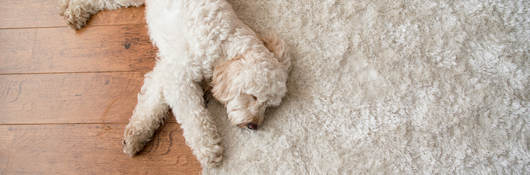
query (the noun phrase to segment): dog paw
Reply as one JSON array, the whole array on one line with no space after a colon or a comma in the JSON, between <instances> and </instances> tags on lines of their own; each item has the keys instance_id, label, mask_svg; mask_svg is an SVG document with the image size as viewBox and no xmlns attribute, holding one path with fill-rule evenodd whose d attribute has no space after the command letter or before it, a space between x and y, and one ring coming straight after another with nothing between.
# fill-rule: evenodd
<instances>
[{"instance_id":1,"label":"dog paw","mask_svg":"<svg viewBox=\"0 0 530 175\"><path fill-rule=\"evenodd\" d=\"M143 149L144 146L145 145L137 142L131 142L130 139L124 139L122 143L123 145L123 152L129 156L132 157L138 152Z\"/></svg>"},{"instance_id":2,"label":"dog paw","mask_svg":"<svg viewBox=\"0 0 530 175\"><path fill-rule=\"evenodd\" d=\"M145 134L138 134L141 132L136 131L136 129L131 126L129 124L125 130L122 144L123 148L123 152L131 157L133 156L144 148L145 144L149 141L149 136L145 136Z\"/></svg>"},{"instance_id":3,"label":"dog paw","mask_svg":"<svg viewBox=\"0 0 530 175\"><path fill-rule=\"evenodd\" d=\"M217 167L221 165L223 158L223 148L221 145L217 144L213 145L206 147L198 158L202 165L208 167Z\"/></svg>"},{"instance_id":4,"label":"dog paw","mask_svg":"<svg viewBox=\"0 0 530 175\"><path fill-rule=\"evenodd\" d=\"M93 10L92 6L88 4L82 3L77 2L65 1L61 8L61 13L60 13L64 18L66 21L68 25L77 30L82 28L82 27L86 25L87 21L90 19L91 15L97 12L97 10Z\"/></svg>"}]
</instances>

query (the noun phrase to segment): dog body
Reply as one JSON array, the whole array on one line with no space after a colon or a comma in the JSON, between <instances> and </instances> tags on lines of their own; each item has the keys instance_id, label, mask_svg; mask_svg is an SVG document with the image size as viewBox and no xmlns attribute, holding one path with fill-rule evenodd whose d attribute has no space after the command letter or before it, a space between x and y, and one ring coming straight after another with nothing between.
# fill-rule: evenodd
<instances>
[{"instance_id":1,"label":"dog body","mask_svg":"<svg viewBox=\"0 0 530 175\"><path fill-rule=\"evenodd\" d=\"M170 107L181 126L186 142L203 166L218 166L222 159L223 148L214 120L204 105L202 82L209 84L214 97L226 106L229 119L233 124L243 128L256 129L263 121L265 109L270 106L278 106L287 90L286 83L290 60L285 55L285 47L283 42L273 37L261 38L238 18L230 4L223 0L146 0L146 17L151 40L159 49L158 60L152 72L146 74L141 91L138 96L138 103L124 133L123 151L132 156L143 148L163 121ZM137 0L63 0L63 14L70 25L76 28L82 27L90 16L98 11L125 6L137 6L142 4Z\"/></svg>"}]
</instances>

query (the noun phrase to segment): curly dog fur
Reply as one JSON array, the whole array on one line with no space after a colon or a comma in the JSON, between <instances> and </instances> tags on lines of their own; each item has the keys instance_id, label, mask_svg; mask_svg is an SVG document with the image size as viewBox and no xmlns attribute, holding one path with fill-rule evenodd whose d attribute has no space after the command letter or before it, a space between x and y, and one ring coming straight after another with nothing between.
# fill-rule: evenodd
<instances>
[{"instance_id":1,"label":"curly dog fur","mask_svg":"<svg viewBox=\"0 0 530 175\"><path fill-rule=\"evenodd\" d=\"M138 96L138 103L124 132L123 151L131 157L142 149L162 123L170 107L181 126L186 142L192 149L194 154L203 166L218 166L222 160L223 147L213 119L204 105L204 88L200 85L204 82L210 86L214 97L226 106L229 119L233 125L244 128L257 129L264 119L264 112L267 107L279 105L287 90L286 83L290 65L289 57L285 56L286 49L282 40L269 36L261 38L237 17L230 4L223 0L200 0L186 1L164 0L146 0L146 17L151 40L159 49L158 60L153 70L145 75L144 83ZM70 26L78 30L85 25L90 16L102 10L142 5L144 1L138 0L61 0L62 14Z\"/></svg>"}]
</instances>

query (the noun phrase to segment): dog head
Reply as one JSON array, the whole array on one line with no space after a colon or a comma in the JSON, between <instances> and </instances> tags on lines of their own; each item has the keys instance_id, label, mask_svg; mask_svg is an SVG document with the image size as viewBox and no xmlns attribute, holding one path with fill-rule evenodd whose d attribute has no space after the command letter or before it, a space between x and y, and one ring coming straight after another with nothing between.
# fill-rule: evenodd
<instances>
[{"instance_id":1,"label":"dog head","mask_svg":"<svg viewBox=\"0 0 530 175\"><path fill-rule=\"evenodd\" d=\"M265 110L269 106L278 106L287 91L287 80L290 64L289 58L285 56L285 48L284 43L280 40L272 38L269 39L263 39L266 53L246 53L238 56L215 67L212 82L213 86L212 93L215 98L226 105L228 116L231 123L239 127L255 130L263 123Z\"/></svg>"}]
</instances>

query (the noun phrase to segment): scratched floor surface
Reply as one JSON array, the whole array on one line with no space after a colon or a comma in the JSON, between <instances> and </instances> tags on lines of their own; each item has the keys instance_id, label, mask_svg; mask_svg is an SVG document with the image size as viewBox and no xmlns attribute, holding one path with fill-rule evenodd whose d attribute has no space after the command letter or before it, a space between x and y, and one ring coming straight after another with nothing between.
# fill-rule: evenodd
<instances>
[{"instance_id":1,"label":"scratched floor surface","mask_svg":"<svg viewBox=\"0 0 530 175\"><path fill-rule=\"evenodd\" d=\"M156 51L149 41L143 15L143 7L104 12L96 15L85 29L77 32L67 27L62 19L58 14L56 0L2 0L0 6L0 175L10 174L200 174L200 166L185 143L178 125L171 118L141 154L131 159L121 152L121 138L123 130L136 103L136 96L142 83L144 73L152 68Z\"/></svg>"}]
</instances>

